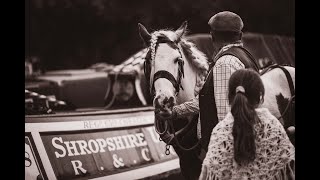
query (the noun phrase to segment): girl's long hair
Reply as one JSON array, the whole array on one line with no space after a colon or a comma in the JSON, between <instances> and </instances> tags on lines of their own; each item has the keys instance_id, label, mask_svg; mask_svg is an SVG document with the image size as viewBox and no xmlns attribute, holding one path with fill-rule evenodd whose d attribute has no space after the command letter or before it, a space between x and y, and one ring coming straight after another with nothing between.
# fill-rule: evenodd
<instances>
[{"instance_id":1,"label":"girl's long hair","mask_svg":"<svg viewBox=\"0 0 320 180\"><path fill-rule=\"evenodd\" d=\"M229 103L231 106L231 112L234 118L234 122L233 129L232 133L234 138L234 157L236 162L240 165L244 165L255 160L256 155L256 151L255 140L256 134L254 129L254 125L259 119L255 110L256 107L263 101L264 93L264 87L261 79L259 74L253 70L247 69L242 69L233 73L229 81L229 89L228 93ZM236 92L236 89L241 85L245 92L241 91Z\"/></svg>"}]
</instances>

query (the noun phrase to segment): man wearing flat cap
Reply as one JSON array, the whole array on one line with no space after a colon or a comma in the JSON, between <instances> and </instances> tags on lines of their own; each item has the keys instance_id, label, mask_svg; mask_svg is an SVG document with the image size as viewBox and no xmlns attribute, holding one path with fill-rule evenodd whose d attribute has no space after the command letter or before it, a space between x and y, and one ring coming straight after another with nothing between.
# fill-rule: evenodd
<instances>
[{"instance_id":1,"label":"man wearing flat cap","mask_svg":"<svg viewBox=\"0 0 320 180\"><path fill-rule=\"evenodd\" d=\"M209 72L204 85L198 96L190 101L174 106L173 111L173 117L183 117L199 113L198 130L198 136L203 151L199 154L199 158L203 160L208 149L208 146L212 130L217 123L222 120L230 110L228 99L228 82L231 74L237 70L245 68L251 68L258 72L259 68L252 55L243 47L242 38L242 30L244 26L243 22L239 15L228 11L224 11L216 14L209 19L208 24L210 27L210 32L215 49L218 50L214 58Z\"/></svg>"},{"instance_id":2,"label":"man wearing flat cap","mask_svg":"<svg viewBox=\"0 0 320 180\"><path fill-rule=\"evenodd\" d=\"M224 11L216 14L209 19L208 24L210 27L210 32L214 46L218 50L219 50L213 59L212 68L200 93L199 101L201 121L201 135L206 135L201 138L206 146L208 145L211 132L213 128L219 121L223 120L226 115L230 110L228 99L228 82L231 74L237 70L245 68L249 68L259 72L259 67L251 54L243 47L242 38L242 30L244 26L243 22L239 15L228 11Z\"/></svg>"}]
</instances>

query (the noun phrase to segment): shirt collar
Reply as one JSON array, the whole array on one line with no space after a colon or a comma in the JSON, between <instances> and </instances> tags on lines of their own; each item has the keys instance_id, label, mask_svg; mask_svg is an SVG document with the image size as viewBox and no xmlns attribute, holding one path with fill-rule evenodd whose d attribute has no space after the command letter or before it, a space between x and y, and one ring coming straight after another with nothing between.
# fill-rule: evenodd
<instances>
[{"instance_id":1,"label":"shirt collar","mask_svg":"<svg viewBox=\"0 0 320 180\"><path fill-rule=\"evenodd\" d=\"M222 47L220 51L225 51L230 48L236 46L236 47L239 46L243 47L243 43L242 42L238 42L238 43L229 44Z\"/></svg>"},{"instance_id":2,"label":"shirt collar","mask_svg":"<svg viewBox=\"0 0 320 180\"><path fill-rule=\"evenodd\" d=\"M243 43L242 42L238 42L236 43L228 44L222 47L219 51L214 57L215 57L225 51L232 47L239 47L237 46L243 47Z\"/></svg>"}]
</instances>

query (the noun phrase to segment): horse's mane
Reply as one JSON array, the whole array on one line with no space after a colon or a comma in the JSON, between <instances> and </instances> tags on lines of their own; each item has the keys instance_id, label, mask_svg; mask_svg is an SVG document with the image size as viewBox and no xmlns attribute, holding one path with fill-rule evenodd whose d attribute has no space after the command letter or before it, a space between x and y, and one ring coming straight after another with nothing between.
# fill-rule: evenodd
<instances>
[{"instance_id":1,"label":"horse's mane","mask_svg":"<svg viewBox=\"0 0 320 180\"><path fill-rule=\"evenodd\" d=\"M181 37L178 43L181 47L184 54L186 58L190 63L196 70L198 75L195 92L197 94L204 84L205 78L208 72L209 66L208 60L205 54L198 49L195 44L189 41L185 38L186 33L184 33ZM170 41L175 42L177 41L177 37L175 32L171 30L165 29L161 29L163 30L154 31L151 35L151 42L150 46L151 50L151 58L154 59L155 57L155 51L158 38L165 38L169 40Z\"/></svg>"}]
</instances>

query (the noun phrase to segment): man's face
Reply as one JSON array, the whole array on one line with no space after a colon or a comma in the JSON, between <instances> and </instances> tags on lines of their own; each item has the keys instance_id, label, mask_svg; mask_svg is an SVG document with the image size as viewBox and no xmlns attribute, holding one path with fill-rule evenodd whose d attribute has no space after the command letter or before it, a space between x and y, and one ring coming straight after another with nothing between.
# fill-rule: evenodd
<instances>
[{"instance_id":1,"label":"man's face","mask_svg":"<svg viewBox=\"0 0 320 180\"><path fill-rule=\"evenodd\" d=\"M128 101L133 95L134 91L134 87L133 83L128 80L124 79L122 79L117 81L116 81L114 85L113 86L113 92L117 100L119 100L123 102Z\"/></svg>"}]
</instances>

